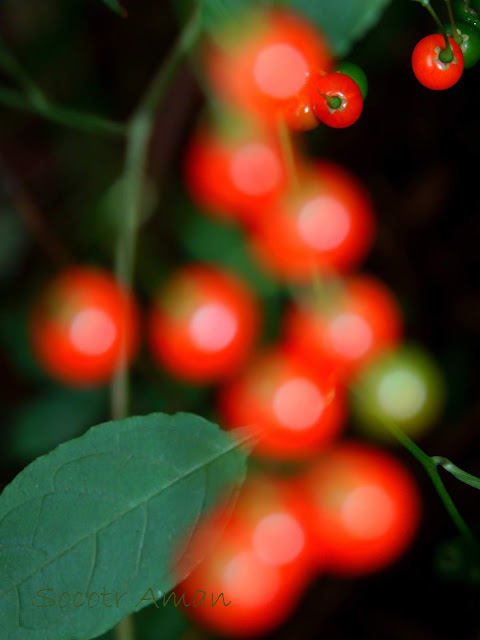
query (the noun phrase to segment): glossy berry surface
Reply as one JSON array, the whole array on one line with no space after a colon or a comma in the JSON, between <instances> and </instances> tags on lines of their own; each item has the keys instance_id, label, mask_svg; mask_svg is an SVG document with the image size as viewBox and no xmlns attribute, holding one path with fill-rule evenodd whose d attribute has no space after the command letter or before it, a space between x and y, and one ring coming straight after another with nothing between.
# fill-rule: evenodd
<instances>
[{"instance_id":1,"label":"glossy berry surface","mask_svg":"<svg viewBox=\"0 0 480 640\"><path fill-rule=\"evenodd\" d=\"M310 88L308 84L298 95L287 103L282 111L282 116L289 128L296 131L309 131L318 127L320 122L314 112Z\"/></svg>"},{"instance_id":2,"label":"glossy berry surface","mask_svg":"<svg viewBox=\"0 0 480 640\"><path fill-rule=\"evenodd\" d=\"M194 137L186 154L185 173L186 185L194 201L207 212L217 217L242 222L248 225L255 224L257 218L285 188L287 182L285 165L277 136L268 130L244 119L226 118L221 129L204 126L199 129Z\"/></svg>"},{"instance_id":3,"label":"glossy berry surface","mask_svg":"<svg viewBox=\"0 0 480 640\"><path fill-rule=\"evenodd\" d=\"M217 41L223 40L223 45L211 45L206 62L207 74L217 94L233 106L270 118L284 115L286 106L290 110L294 101L299 98L306 87L310 73L330 69L333 64L329 48L324 37L305 20L287 11L266 11L256 10L237 20L232 30L218 36Z\"/></svg>"},{"instance_id":4,"label":"glossy berry surface","mask_svg":"<svg viewBox=\"0 0 480 640\"><path fill-rule=\"evenodd\" d=\"M394 562L406 549L412 541L419 524L420 502L417 487L409 472L394 457L370 445L347 441L327 453L306 472L301 485L310 503L309 529L319 553L321 565L326 567L329 572L339 575L359 575L379 570Z\"/></svg>"},{"instance_id":5,"label":"glossy berry surface","mask_svg":"<svg viewBox=\"0 0 480 640\"><path fill-rule=\"evenodd\" d=\"M315 74L311 79L311 86L313 110L318 119L325 124L334 128L345 128L354 124L361 115L363 108L363 99L359 86L349 75L336 72L323 75Z\"/></svg>"},{"instance_id":6,"label":"glossy berry surface","mask_svg":"<svg viewBox=\"0 0 480 640\"><path fill-rule=\"evenodd\" d=\"M60 273L47 287L34 304L30 320L30 330L33 349L40 365L50 375L65 384L75 386L94 386L108 382L123 362L127 363L131 361L136 351L138 340L138 320L136 306L130 295L118 284L110 273L99 269L77 266Z\"/></svg>"},{"instance_id":7,"label":"glossy berry surface","mask_svg":"<svg viewBox=\"0 0 480 640\"><path fill-rule=\"evenodd\" d=\"M344 426L346 409L344 395L335 378L329 370L323 370L278 346L258 355L241 375L222 390L219 399L219 409L223 426L230 428L249 426L259 439L253 452L265 457L283 459L299 459L311 457L331 444L340 434Z\"/></svg>"},{"instance_id":8,"label":"glossy berry surface","mask_svg":"<svg viewBox=\"0 0 480 640\"><path fill-rule=\"evenodd\" d=\"M314 293L301 303L292 306L286 316L285 329L285 339L292 348L319 365L328 361L339 377L345 380L349 379L381 353L399 343L402 335L402 314L395 297L381 282L372 277L359 275L343 281L333 282L330 287L326 283L322 298Z\"/></svg>"},{"instance_id":9,"label":"glossy berry surface","mask_svg":"<svg viewBox=\"0 0 480 640\"><path fill-rule=\"evenodd\" d=\"M311 576L312 567L308 534L305 525L306 505L286 482L264 474L251 474L243 487L231 517L225 529L219 534L217 514L205 520L200 526L205 531L194 536L189 552L205 555L200 547L204 539L208 539L210 547L205 558L194 572L178 586L177 591L190 606L183 609L192 619L212 631L234 637L255 636L274 629L289 615ZM211 600L212 592L215 598L222 592L229 606L225 607L221 600L213 607ZM207 593L205 605L199 604L202 591Z\"/></svg>"},{"instance_id":10,"label":"glossy berry surface","mask_svg":"<svg viewBox=\"0 0 480 640\"><path fill-rule=\"evenodd\" d=\"M384 354L363 370L354 382L354 388L357 392L353 399L353 411L363 432L380 440L392 441L393 437L386 426L385 421L392 421L412 438L419 437L433 426L443 407L445 391L443 378L438 367L426 351L418 347L407 344Z\"/></svg>"},{"instance_id":11,"label":"glossy berry surface","mask_svg":"<svg viewBox=\"0 0 480 640\"><path fill-rule=\"evenodd\" d=\"M452 48L453 58L450 62L443 62L441 58L445 51L445 38L439 34L433 34L425 37L417 43L412 54L412 69L418 81L427 88L435 90L443 90L451 87L456 84L462 75L464 68L463 54L458 44L450 37L448 39Z\"/></svg>"},{"instance_id":12,"label":"glossy berry surface","mask_svg":"<svg viewBox=\"0 0 480 640\"><path fill-rule=\"evenodd\" d=\"M476 64L480 59L480 30L473 26L462 22L456 22L456 34L455 39L461 48L463 55L465 68L470 68ZM452 35L451 25L444 25L446 30L449 35Z\"/></svg>"},{"instance_id":13,"label":"glossy berry surface","mask_svg":"<svg viewBox=\"0 0 480 640\"><path fill-rule=\"evenodd\" d=\"M262 265L278 277L288 280L309 281L317 274L326 275L346 273L358 266L366 255L373 241L375 225L372 203L364 187L350 172L331 162L324 161L316 164L300 176L299 186L287 192L277 200L270 210L266 211L252 240L253 252Z\"/></svg>"},{"instance_id":14,"label":"glossy berry surface","mask_svg":"<svg viewBox=\"0 0 480 640\"><path fill-rule=\"evenodd\" d=\"M232 275L215 268L199 265L190 265L174 273L159 291L154 299L149 317L149 340L152 354L159 364L179 379L199 383L209 383L233 374L243 365L249 354L257 335L259 320L257 304L249 290L239 279Z\"/></svg>"}]
</instances>

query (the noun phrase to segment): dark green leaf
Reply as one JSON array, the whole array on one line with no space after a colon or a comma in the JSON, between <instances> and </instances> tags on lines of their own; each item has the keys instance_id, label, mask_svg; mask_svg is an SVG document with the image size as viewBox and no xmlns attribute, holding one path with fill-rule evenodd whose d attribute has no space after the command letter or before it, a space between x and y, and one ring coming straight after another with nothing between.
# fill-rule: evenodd
<instances>
[{"instance_id":1,"label":"dark green leaf","mask_svg":"<svg viewBox=\"0 0 480 640\"><path fill-rule=\"evenodd\" d=\"M300 11L318 25L326 34L337 56L345 56L356 41L363 37L369 29L375 26L385 8L392 0L321 0L312 2L312 0L289 0L288 5Z\"/></svg>"},{"instance_id":2,"label":"dark green leaf","mask_svg":"<svg viewBox=\"0 0 480 640\"><path fill-rule=\"evenodd\" d=\"M29 242L29 238L24 225L16 212L7 208L0 208L0 281L9 278L14 274L15 270L19 267L24 256Z\"/></svg>"},{"instance_id":3,"label":"dark green leaf","mask_svg":"<svg viewBox=\"0 0 480 640\"><path fill-rule=\"evenodd\" d=\"M16 371L27 380L44 381L48 379L46 375L38 365L34 357L32 350L28 324L29 305L30 299L25 302L17 303L14 302L10 305L4 304L0 311L0 344L8 358L9 362Z\"/></svg>"},{"instance_id":4,"label":"dark green leaf","mask_svg":"<svg viewBox=\"0 0 480 640\"><path fill-rule=\"evenodd\" d=\"M302 13L325 32L336 54L340 56L346 55L354 43L365 35L367 31L375 25L391 0L274 0L273 4L292 9ZM250 7L258 7L260 3L267 5L272 3L265 2L261 3L256 0L200 0L205 28L214 36L220 21L230 17L240 10ZM193 6L193 0L172 0L174 8L184 19Z\"/></svg>"},{"instance_id":5,"label":"dark green leaf","mask_svg":"<svg viewBox=\"0 0 480 640\"><path fill-rule=\"evenodd\" d=\"M234 226L214 221L206 216L192 212L185 222L180 239L184 247L194 259L208 263L220 265L235 272L253 287L261 296L268 296L275 295L279 289L279 284L257 265L248 250L248 242L243 232Z\"/></svg>"},{"instance_id":6,"label":"dark green leaf","mask_svg":"<svg viewBox=\"0 0 480 640\"><path fill-rule=\"evenodd\" d=\"M60 444L69 440L81 434L88 428L105 418L108 405L108 393L106 389L84 390L73 390L60 387L55 387L23 404L13 413L9 422L11 430L10 447L11 453L22 461L29 461L50 451Z\"/></svg>"},{"instance_id":7,"label":"dark green leaf","mask_svg":"<svg viewBox=\"0 0 480 640\"><path fill-rule=\"evenodd\" d=\"M141 599L167 592L193 568L200 558L185 556L186 541L192 534L202 513L219 499L234 499L245 472L245 454L231 438L214 424L191 414L153 414L146 417L135 417L94 427L84 435L63 445L29 465L4 491L0 499L0 624L3 637L12 640L86 640L105 632L126 615L150 603ZM96 607L72 606L76 591L84 595L109 593ZM70 594L71 603L61 610L58 603L62 593ZM69 601L64 594L61 605ZM77 605L85 600L77 597Z\"/></svg>"},{"instance_id":8,"label":"dark green leaf","mask_svg":"<svg viewBox=\"0 0 480 640\"><path fill-rule=\"evenodd\" d=\"M104 4L108 7L118 15L122 17L126 17L127 13L125 9L120 3L118 0L103 0Z\"/></svg>"},{"instance_id":9,"label":"dark green leaf","mask_svg":"<svg viewBox=\"0 0 480 640\"><path fill-rule=\"evenodd\" d=\"M466 472L459 468L455 465L449 460L443 457L434 457L433 459L436 465L443 467L447 471L453 475L459 480L477 489L480 489L480 478Z\"/></svg>"}]
</instances>

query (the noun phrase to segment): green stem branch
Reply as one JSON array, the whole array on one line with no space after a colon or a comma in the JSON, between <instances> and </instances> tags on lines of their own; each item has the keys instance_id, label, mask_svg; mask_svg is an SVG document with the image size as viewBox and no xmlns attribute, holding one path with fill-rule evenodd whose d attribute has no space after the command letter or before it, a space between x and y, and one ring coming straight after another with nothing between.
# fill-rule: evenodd
<instances>
[{"instance_id":1,"label":"green stem branch","mask_svg":"<svg viewBox=\"0 0 480 640\"><path fill-rule=\"evenodd\" d=\"M46 106L48 102L46 96L11 52L7 48L3 40L0 37L0 68L3 72L11 77L28 98L31 104L41 108Z\"/></svg>"},{"instance_id":2,"label":"green stem branch","mask_svg":"<svg viewBox=\"0 0 480 640\"><path fill-rule=\"evenodd\" d=\"M33 101L18 91L6 88L0 88L0 104L33 113L55 123L77 130L88 133L115 136L124 136L126 131L125 125L114 121L72 109L57 106L48 101Z\"/></svg>"},{"instance_id":3,"label":"green stem branch","mask_svg":"<svg viewBox=\"0 0 480 640\"><path fill-rule=\"evenodd\" d=\"M125 162L122 178L123 200L120 212L121 219L116 248L115 267L116 277L126 288L131 289L133 280L138 229L141 219L141 208L145 182L149 144L159 107L180 64L195 45L201 33L201 14L197 8L185 26L171 52L158 71L127 125ZM113 419L122 419L128 415L129 407L129 378L124 356L122 357L112 384L111 393L111 411ZM114 630L115 640L132 640L134 636L133 621L130 617L121 621Z\"/></svg>"},{"instance_id":4,"label":"green stem branch","mask_svg":"<svg viewBox=\"0 0 480 640\"><path fill-rule=\"evenodd\" d=\"M283 117L279 117L277 125L278 129L278 136L282 152L282 154L287 170L288 178L291 186L298 187L299 182L296 164L291 132L288 127Z\"/></svg>"},{"instance_id":5,"label":"green stem branch","mask_svg":"<svg viewBox=\"0 0 480 640\"><path fill-rule=\"evenodd\" d=\"M445 0L447 7L447 9L452 30L452 36L455 40L456 32L456 28L455 21L451 4L451 0Z\"/></svg>"},{"instance_id":6,"label":"green stem branch","mask_svg":"<svg viewBox=\"0 0 480 640\"><path fill-rule=\"evenodd\" d=\"M414 0L423 6L430 14L436 23L440 31L443 35L445 39L445 50L451 54L451 59L449 60L445 59L444 62L449 62L453 57L453 53L452 48L450 43L444 26L433 8L430 3L430 0ZM452 33L455 33L454 29Z\"/></svg>"},{"instance_id":7,"label":"green stem branch","mask_svg":"<svg viewBox=\"0 0 480 640\"><path fill-rule=\"evenodd\" d=\"M448 492L440 476L435 459L429 456L404 433L397 425L394 420L390 420L385 416L381 415L382 422L395 439L417 459L425 469L453 522L464 539L471 549L478 554L478 542L476 538L461 515ZM361 391L354 392L359 401L363 403L363 395ZM374 419L378 420L381 417L375 413Z\"/></svg>"}]
</instances>

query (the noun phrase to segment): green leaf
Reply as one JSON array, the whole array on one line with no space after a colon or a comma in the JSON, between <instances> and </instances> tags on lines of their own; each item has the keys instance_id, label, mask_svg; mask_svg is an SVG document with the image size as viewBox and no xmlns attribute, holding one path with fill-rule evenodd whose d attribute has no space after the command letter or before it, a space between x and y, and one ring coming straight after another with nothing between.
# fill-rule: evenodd
<instances>
[{"instance_id":1,"label":"green leaf","mask_svg":"<svg viewBox=\"0 0 480 640\"><path fill-rule=\"evenodd\" d=\"M248 7L257 7L262 4L266 5L271 4L295 10L304 15L324 31L330 42L337 56L345 56L356 41L363 37L378 21L383 11L392 0L275 0L271 3L254 0L200 0L204 26L214 36L219 22ZM172 0L174 10L184 19L193 6L192 0Z\"/></svg>"},{"instance_id":2,"label":"green leaf","mask_svg":"<svg viewBox=\"0 0 480 640\"><path fill-rule=\"evenodd\" d=\"M50 451L60 444L80 435L88 428L105 418L108 406L108 393L106 389L84 390L76 390L59 387L54 387L23 404L12 414L9 423L11 429L10 446L10 451L14 456L23 461L29 461Z\"/></svg>"},{"instance_id":3,"label":"green leaf","mask_svg":"<svg viewBox=\"0 0 480 640\"><path fill-rule=\"evenodd\" d=\"M245 472L245 454L239 445L212 423L191 414L154 414L98 425L77 439L61 445L51 453L36 460L17 476L0 497L0 626L3 638L10 640L87 640L107 631L125 616L151 603L142 599L170 591L201 559L185 555L186 545L204 511L221 498L230 500L235 497ZM91 593L99 593L99 605L88 607L88 598ZM76 592L81 592L76 601L77 607L72 606ZM91 605L98 600L94 594Z\"/></svg>"},{"instance_id":4,"label":"green leaf","mask_svg":"<svg viewBox=\"0 0 480 640\"><path fill-rule=\"evenodd\" d=\"M363 37L379 20L384 9L390 4L391 0L321 0L313 2L309 0L291 0L285 4L300 11L320 27L326 34L337 56L345 56L356 41Z\"/></svg>"},{"instance_id":5,"label":"green leaf","mask_svg":"<svg viewBox=\"0 0 480 640\"><path fill-rule=\"evenodd\" d=\"M23 223L16 212L8 208L0 207L0 281L6 280L11 277L19 267L25 255L30 239Z\"/></svg>"},{"instance_id":6,"label":"green leaf","mask_svg":"<svg viewBox=\"0 0 480 640\"><path fill-rule=\"evenodd\" d=\"M126 9L122 6L118 0L103 0L104 4L108 7L118 15L122 17L126 17L127 13Z\"/></svg>"},{"instance_id":7,"label":"green leaf","mask_svg":"<svg viewBox=\"0 0 480 640\"><path fill-rule=\"evenodd\" d=\"M248 283L262 296L266 297L275 295L279 292L280 285L258 266L248 250L248 241L244 233L238 228L232 225L217 222L205 215L199 214L191 210L182 227L182 233L180 239L184 248L195 260L224 267L236 273ZM183 210L187 210L188 204Z\"/></svg>"},{"instance_id":8,"label":"green leaf","mask_svg":"<svg viewBox=\"0 0 480 640\"><path fill-rule=\"evenodd\" d=\"M462 482L480 490L480 478L466 472L459 468L446 458L437 456L438 457L433 457L433 460L436 465L442 467Z\"/></svg>"}]
</instances>

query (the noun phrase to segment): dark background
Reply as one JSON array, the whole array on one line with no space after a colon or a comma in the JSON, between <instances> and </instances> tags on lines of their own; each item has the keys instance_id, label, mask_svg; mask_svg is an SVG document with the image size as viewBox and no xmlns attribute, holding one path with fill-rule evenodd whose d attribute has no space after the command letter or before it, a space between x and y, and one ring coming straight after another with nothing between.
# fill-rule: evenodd
<instances>
[{"instance_id":1,"label":"dark background","mask_svg":"<svg viewBox=\"0 0 480 640\"><path fill-rule=\"evenodd\" d=\"M419 38L433 31L430 17L418 5L402 0L393 3L377 27L347 56L366 70L370 89L361 120L347 131L320 129L303 137L312 155L330 157L356 172L373 194L380 232L365 267L383 279L398 296L405 312L407 338L428 347L447 378L448 398L443 419L421 444L429 454L446 456L472 473L480 475L480 379L479 374L480 292L478 287L480 232L479 160L480 122L479 67L467 70L457 86L445 92L427 91L414 79L409 55ZM73 260L111 266L115 225L109 209L108 192L122 168L122 145L119 141L75 132L0 105L0 353L2 357L2 427L0 433L0 486L7 484L28 461L108 416L108 391L66 392L46 379L32 360L26 335L26 314L33 295L52 274ZM423 470L407 453L396 450L418 479L425 502L422 528L412 549L397 565L373 577L354 580L319 578L303 599L294 618L270 637L389 640L479 640L480 592L470 570L472 562L456 537L455 529ZM97 1L33 0L2 0L0 7L0 34L45 92L59 103L121 120L127 118L173 41L179 29L165 0L126 1L129 18L122 21ZM192 73L185 66L179 73L159 114L151 150L150 175L153 188L151 214L141 229L137 292L142 301L167 270L190 257L181 240L184 198L179 177L182 154L204 101ZM173 383L153 368L145 352L133 372L133 412L186 409L209 415L212 391L194 389ZM209 635L189 629L176 612L152 610L138 615L139 638L205 638ZM461 512L472 526L480 524L478 492L448 477L445 482ZM285 295L277 291L265 300L269 330L274 336ZM88 407L76 421L71 418L76 406Z\"/></svg>"}]
</instances>

